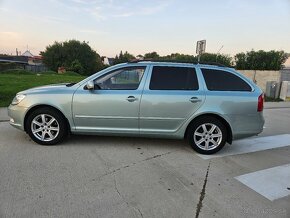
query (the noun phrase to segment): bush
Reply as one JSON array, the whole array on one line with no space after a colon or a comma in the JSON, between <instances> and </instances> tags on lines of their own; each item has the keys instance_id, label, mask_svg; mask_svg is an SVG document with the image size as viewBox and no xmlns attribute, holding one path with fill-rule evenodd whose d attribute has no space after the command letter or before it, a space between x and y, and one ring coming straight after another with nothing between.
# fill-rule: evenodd
<instances>
[{"instance_id":1,"label":"bush","mask_svg":"<svg viewBox=\"0 0 290 218\"><path fill-rule=\"evenodd\" d=\"M80 74L85 71L84 70L84 69L82 65L78 59L74 60L71 64L71 65L69 69L71 71L76 72Z\"/></svg>"},{"instance_id":2,"label":"bush","mask_svg":"<svg viewBox=\"0 0 290 218\"><path fill-rule=\"evenodd\" d=\"M280 102L284 100L279 98L274 98L266 96L265 97L265 102Z\"/></svg>"},{"instance_id":3,"label":"bush","mask_svg":"<svg viewBox=\"0 0 290 218\"><path fill-rule=\"evenodd\" d=\"M41 53L43 57L43 60L47 67L55 71L57 71L59 67L65 67L65 69L72 70L77 72L83 75L89 75L103 68L103 63L102 65L101 57L89 46L87 42L82 42L75 40L71 40L63 42L56 42L52 45L47 46L45 51Z\"/></svg>"},{"instance_id":4,"label":"bush","mask_svg":"<svg viewBox=\"0 0 290 218\"><path fill-rule=\"evenodd\" d=\"M289 55L287 54L283 51L274 51L274 50L267 52L262 50L256 51L252 50L252 51L244 53L239 53L235 55L236 68L239 70L280 70L287 59Z\"/></svg>"}]
</instances>

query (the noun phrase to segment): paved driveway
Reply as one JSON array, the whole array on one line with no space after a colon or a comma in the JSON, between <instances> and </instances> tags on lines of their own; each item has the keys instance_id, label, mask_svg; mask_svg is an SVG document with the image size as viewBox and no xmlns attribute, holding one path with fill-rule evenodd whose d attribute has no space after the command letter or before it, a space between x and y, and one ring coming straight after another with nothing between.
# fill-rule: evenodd
<instances>
[{"instance_id":1,"label":"paved driveway","mask_svg":"<svg viewBox=\"0 0 290 218\"><path fill-rule=\"evenodd\" d=\"M31 141L26 134L13 128L6 122L0 122L0 217L123 217L127 218L134 217L261 217L290 217L290 170L290 139L290 108L285 108L265 109L266 128L263 134L256 138L235 142L236 146L226 146L224 151L218 156L209 158L195 153L184 141L174 140L88 136L73 136L64 143L58 146L47 147L38 145Z\"/></svg>"}]
</instances>

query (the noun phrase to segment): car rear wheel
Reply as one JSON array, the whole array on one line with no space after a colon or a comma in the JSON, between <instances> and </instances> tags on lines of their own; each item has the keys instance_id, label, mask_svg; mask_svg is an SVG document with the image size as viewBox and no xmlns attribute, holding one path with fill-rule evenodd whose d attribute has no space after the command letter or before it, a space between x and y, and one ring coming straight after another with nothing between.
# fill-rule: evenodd
<instances>
[{"instance_id":1,"label":"car rear wheel","mask_svg":"<svg viewBox=\"0 0 290 218\"><path fill-rule=\"evenodd\" d=\"M223 148L226 143L227 133L227 131L225 125L219 120L213 117L201 117L194 121L193 122L189 127L187 135L188 139L188 140L193 149L199 153L204 154L213 154L217 152Z\"/></svg>"},{"instance_id":2,"label":"car rear wheel","mask_svg":"<svg viewBox=\"0 0 290 218\"><path fill-rule=\"evenodd\" d=\"M54 145L62 141L66 138L68 131L65 118L57 111L51 108L46 107L37 109L30 114L27 119L26 124L26 128L27 132L33 141L34 141L39 144L44 145Z\"/></svg>"}]
</instances>

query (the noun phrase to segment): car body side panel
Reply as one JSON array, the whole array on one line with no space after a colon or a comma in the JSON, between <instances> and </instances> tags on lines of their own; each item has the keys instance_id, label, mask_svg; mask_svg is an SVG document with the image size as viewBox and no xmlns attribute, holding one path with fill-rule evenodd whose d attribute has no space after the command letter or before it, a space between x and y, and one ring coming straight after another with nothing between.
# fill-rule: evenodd
<instances>
[{"instance_id":1,"label":"car body side panel","mask_svg":"<svg viewBox=\"0 0 290 218\"><path fill-rule=\"evenodd\" d=\"M234 74L238 76L246 82L252 87L252 92L236 91L211 91L207 90L206 84L204 79L202 76L200 82L204 84L206 96L206 101L202 108L204 112L208 112L213 111L219 114L230 124L232 132L233 139L237 139L246 137L256 135L262 132L264 123L263 112L257 112L258 98L262 93L261 89L257 86L250 80L231 68L221 70L227 71ZM216 69L213 67L207 67L207 69ZM200 74L201 72L200 68L199 70Z\"/></svg>"},{"instance_id":2,"label":"car body side panel","mask_svg":"<svg viewBox=\"0 0 290 218\"><path fill-rule=\"evenodd\" d=\"M51 89L48 93L47 90L40 90L33 92L26 96L26 98L21 102L17 105L10 105L8 110L10 115L12 116L9 117L15 118L15 112L12 111L21 111L21 113L17 112L17 116L21 116L21 118L19 118L19 124L23 127L20 129L24 130L24 121L25 117L29 110L37 106L50 106L57 109L58 110L65 116L69 123L72 131L74 128L74 124L72 118L72 113L71 108L72 96L74 91L75 90L67 87L66 88L57 90Z\"/></svg>"},{"instance_id":3,"label":"car body side panel","mask_svg":"<svg viewBox=\"0 0 290 218\"><path fill-rule=\"evenodd\" d=\"M219 114L224 118L230 123L232 130L233 139L242 138L240 137L251 135L255 135L259 133L263 130L264 121L263 118L262 113L257 111L257 104L258 94L256 97L254 93L250 97L248 93L234 92L208 92L207 94L206 101L202 108L203 112L213 111ZM221 102L220 99L224 99Z\"/></svg>"},{"instance_id":4,"label":"car body side panel","mask_svg":"<svg viewBox=\"0 0 290 218\"><path fill-rule=\"evenodd\" d=\"M203 105L183 123L181 127L174 134L175 137L180 138L184 137L185 132L190 122L199 116L204 115L210 115L212 114L220 117L226 121L229 125L232 131L233 139L238 139L251 136L256 135L262 132L264 123L263 112L258 112L257 110L258 98L262 93L261 89L255 85L252 81L248 80L237 72L231 69L227 69L230 73L234 73L246 81L252 87L253 91L251 92L225 91L208 91L203 77L200 69L196 66L197 75L199 76L199 80L200 86L204 87L205 101ZM211 67L215 69L215 67Z\"/></svg>"}]
</instances>

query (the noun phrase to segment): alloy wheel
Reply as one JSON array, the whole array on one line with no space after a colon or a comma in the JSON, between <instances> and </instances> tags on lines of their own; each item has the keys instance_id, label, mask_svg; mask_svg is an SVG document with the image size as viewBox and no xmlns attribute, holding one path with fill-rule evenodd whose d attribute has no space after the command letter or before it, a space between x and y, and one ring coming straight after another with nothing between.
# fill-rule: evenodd
<instances>
[{"instance_id":1,"label":"alloy wheel","mask_svg":"<svg viewBox=\"0 0 290 218\"><path fill-rule=\"evenodd\" d=\"M223 135L221 130L217 125L210 123L205 123L197 127L193 135L194 141L195 143L200 149L205 150L212 150L216 148L221 144Z\"/></svg>"},{"instance_id":2,"label":"alloy wheel","mask_svg":"<svg viewBox=\"0 0 290 218\"><path fill-rule=\"evenodd\" d=\"M60 127L58 122L53 116L46 114L39 114L32 120L31 125L31 130L34 136L38 139L42 141L48 142L54 140L58 135L60 131Z\"/></svg>"}]
</instances>

